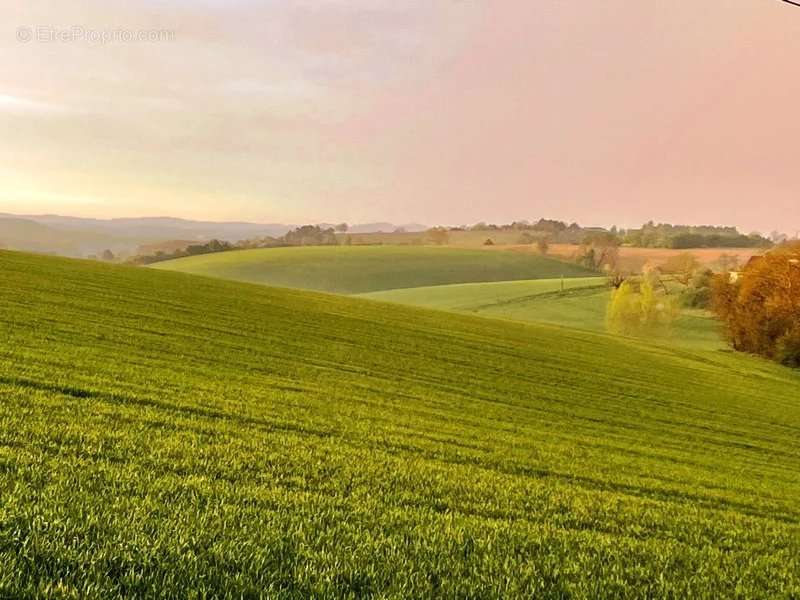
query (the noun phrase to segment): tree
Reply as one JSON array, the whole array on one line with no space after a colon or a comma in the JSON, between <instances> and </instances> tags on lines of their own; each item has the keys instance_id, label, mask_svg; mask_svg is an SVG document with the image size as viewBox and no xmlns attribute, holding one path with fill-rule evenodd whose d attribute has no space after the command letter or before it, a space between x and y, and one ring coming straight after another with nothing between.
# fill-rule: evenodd
<instances>
[{"instance_id":1,"label":"tree","mask_svg":"<svg viewBox=\"0 0 800 600\"><path fill-rule=\"evenodd\" d=\"M549 248L549 244L546 238L539 238L537 241L537 249L540 255L544 256L548 254Z\"/></svg>"},{"instance_id":2,"label":"tree","mask_svg":"<svg viewBox=\"0 0 800 600\"><path fill-rule=\"evenodd\" d=\"M624 281L612 294L607 313L607 328L613 333L624 335L632 335L639 332L639 316L640 310L639 301L629 281Z\"/></svg>"},{"instance_id":3,"label":"tree","mask_svg":"<svg viewBox=\"0 0 800 600\"><path fill-rule=\"evenodd\" d=\"M693 254L686 252L669 258L660 268L663 273L673 275L675 279L684 285L688 286L694 274L699 270L701 266L699 261Z\"/></svg>"},{"instance_id":4,"label":"tree","mask_svg":"<svg viewBox=\"0 0 800 600\"><path fill-rule=\"evenodd\" d=\"M645 276L640 282L638 292L630 280L624 280L612 294L607 311L606 325L609 331L623 335L642 335L663 332L669 329L672 323L680 315L680 310L675 298L657 290L655 276Z\"/></svg>"},{"instance_id":5,"label":"tree","mask_svg":"<svg viewBox=\"0 0 800 600\"><path fill-rule=\"evenodd\" d=\"M285 244L293 246L320 245L338 245L338 240L333 228L324 229L315 225L304 225L293 230L285 234L282 239Z\"/></svg>"},{"instance_id":6,"label":"tree","mask_svg":"<svg viewBox=\"0 0 800 600\"><path fill-rule=\"evenodd\" d=\"M775 244L778 245L784 243L789 239L787 235L776 230L775 230L770 233L769 239Z\"/></svg>"},{"instance_id":7,"label":"tree","mask_svg":"<svg viewBox=\"0 0 800 600\"><path fill-rule=\"evenodd\" d=\"M206 244L206 248L207 252L212 253L224 251L230 248L230 243L222 241L215 239L213 239Z\"/></svg>"},{"instance_id":8,"label":"tree","mask_svg":"<svg viewBox=\"0 0 800 600\"><path fill-rule=\"evenodd\" d=\"M349 228L348 224L343 222L339 224L334 227L334 230L339 233L345 233L347 232Z\"/></svg>"},{"instance_id":9,"label":"tree","mask_svg":"<svg viewBox=\"0 0 800 600\"><path fill-rule=\"evenodd\" d=\"M609 274L609 285L615 289L619 289L623 283L627 282L627 276L619 270L615 270Z\"/></svg>"},{"instance_id":10,"label":"tree","mask_svg":"<svg viewBox=\"0 0 800 600\"><path fill-rule=\"evenodd\" d=\"M101 256L101 260L109 262L112 261L116 258L115 257L113 253L110 249L106 249L102 252Z\"/></svg>"},{"instance_id":11,"label":"tree","mask_svg":"<svg viewBox=\"0 0 800 600\"><path fill-rule=\"evenodd\" d=\"M449 234L446 228L438 227L434 227L436 228L429 229L427 233L430 240L435 244L440 245L446 245L449 241Z\"/></svg>"},{"instance_id":12,"label":"tree","mask_svg":"<svg viewBox=\"0 0 800 600\"><path fill-rule=\"evenodd\" d=\"M190 256L227 251L234 247L229 242L213 239L205 244L198 244L186 246L185 253L178 252L174 253L178 256L185 255Z\"/></svg>"},{"instance_id":13,"label":"tree","mask_svg":"<svg viewBox=\"0 0 800 600\"><path fill-rule=\"evenodd\" d=\"M613 235L608 232L597 232L586 236L583 241L579 250L579 262L588 268L597 270L616 271L619 265L619 248L620 242L617 236Z\"/></svg>"},{"instance_id":14,"label":"tree","mask_svg":"<svg viewBox=\"0 0 800 600\"><path fill-rule=\"evenodd\" d=\"M800 242L782 246L761 257L751 260L735 281L725 273L714 277L712 293L712 306L724 325L726 334L734 349L764 356L790 366L800 366Z\"/></svg>"},{"instance_id":15,"label":"tree","mask_svg":"<svg viewBox=\"0 0 800 600\"><path fill-rule=\"evenodd\" d=\"M568 228L565 222L555 220L542 218L537 223L532 226L532 230L553 234L559 233L568 229ZM580 229L577 224L573 224L576 228Z\"/></svg>"},{"instance_id":16,"label":"tree","mask_svg":"<svg viewBox=\"0 0 800 600\"><path fill-rule=\"evenodd\" d=\"M719 256L716 262L716 264L719 270L724 273L735 271L739 268L739 260L738 256L725 254L724 253Z\"/></svg>"},{"instance_id":17,"label":"tree","mask_svg":"<svg viewBox=\"0 0 800 600\"><path fill-rule=\"evenodd\" d=\"M587 247L582 253L578 261L584 266L589 269L597 269L596 254L595 249L591 247Z\"/></svg>"}]
</instances>

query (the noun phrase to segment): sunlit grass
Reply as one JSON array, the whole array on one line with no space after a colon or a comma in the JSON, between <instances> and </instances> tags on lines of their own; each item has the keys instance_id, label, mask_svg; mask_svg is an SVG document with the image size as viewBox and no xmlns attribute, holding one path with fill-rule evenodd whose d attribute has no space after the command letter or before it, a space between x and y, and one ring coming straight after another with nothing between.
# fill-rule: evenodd
<instances>
[{"instance_id":1,"label":"sunlit grass","mask_svg":"<svg viewBox=\"0 0 800 600\"><path fill-rule=\"evenodd\" d=\"M558 277L583 277L595 274L579 266L545 257L506 252L487 252L480 250L431 247L374 246L323 246L243 250L190 257L154 264L157 268L247 282L349 294L391 289L470 282L539 279Z\"/></svg>"},{"instance_id":2,"label":"sunlit grass","mask_svg":"<svg viewBox=\"0 0 800 600\"><path fill-rule=\"evenodd\" d=\"M589 332L493 320L334 296L232 283L165 272L0 252L0 596L321 597L794 597L800 594L800 375L747 356L654 346Z\"/></svg>"}]
</instances>

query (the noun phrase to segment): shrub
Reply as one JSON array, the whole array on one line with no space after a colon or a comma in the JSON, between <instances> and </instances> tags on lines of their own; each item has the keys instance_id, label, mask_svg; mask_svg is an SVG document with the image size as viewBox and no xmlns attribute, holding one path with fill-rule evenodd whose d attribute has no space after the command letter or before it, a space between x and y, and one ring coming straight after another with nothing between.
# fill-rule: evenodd
<instances>
[{"instance_id":1,"label":"shrub","mask_svg":"<svg viewBox=\"0 0 800 600\"><path fill-rule=\"evenodd\" d=\"M712 283L714 276L713 272L708 270L696 272L691 278L681 296L682 305L689 308L706 309L710 307L712 302Z\"/></svg>"},{"instance_id":2,"label":"shrub","mask_svg":"<svg viewBox=\"0 0 800 600\"><path fill-rule=\"evenodd\" d=\"M701 309L709 308L712 298L712 292L710 287L694 288L689 287L681 296L683 306L688 308Z\"/></svg>"},{"instance_id":3,"label":"shrub","mask_svg":"<svg viewBox=\"0 0 800 600\"><path fill-rule=\"evenodd\" d=\"M795 368L800 367L800 327L795 327L779 338L776 345L775 359L782 364Z\"/></svg>"}]
</instances>

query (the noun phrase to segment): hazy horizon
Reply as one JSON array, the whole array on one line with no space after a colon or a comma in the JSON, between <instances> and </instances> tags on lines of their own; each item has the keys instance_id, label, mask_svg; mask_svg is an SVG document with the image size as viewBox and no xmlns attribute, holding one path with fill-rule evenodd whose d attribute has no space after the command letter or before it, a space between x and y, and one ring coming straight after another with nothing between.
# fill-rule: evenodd
<instances>
[{"instance_id":1,"label":"hazy horizon","mask_svg":"<svg viewBox=\"0 0 800 600\"><path fill-rule=\"evenodd\" d=\"M0 218L18 218L22 219L59 218L103 221L126 220L132 221L168 219L225 224L278 225L295 227L305 225L335 225L344 221L336 220L322 220L308 219L295 222L236 219L222 219L185 217L168 214L144 214L122 215L108 217L61 213L13 213L0 211ZM574 222L561 219L556 215L544 215L533 218L521 217L504 221L491 221L485 219L473 222L451 222L423 223L408 220L396 222L378 218L372 220L345 222L349 227L360 227L387 224L395 227L412 226L423 226L427 228L444 227L468 227L482 223L499 226L525 221L533 224L540 219L563 221L568 224ZM573 221L584 228L601 227L607 228L616 227L624 229L639 229L651 221L655 224L666 224L678 226L717 227L737 227L735 224L727 222L694 223L672 222L668 223L649 219L648 221L628 226L613 222L605 223L583 222ZM738 227L740 233L758 233L767 236L772 232L756 232L751 229ZM786 233L789 239L797 238L800 230L787 230L780 233Z\"/></svg>"},{"instance_id":2,"label":"hazy horizon","mask_svg":"<svg viewBox=\"0 0 800 600\"><path fill-rule=\"evenodd\" d=\"M233 7L219 0L148 0L133 6L118 0L12 2L0 9L6 28L0 44L7 66L0 89L0 123L8 133L0 142L0 213L55 214L97 218L163 216L212 221L465 224L547 217L589 225L634 227L648 221L688 224L727 224L764 233L776 229L792 235L800 228L800 172L795 165L800 126L794 110L800 90L795 57L800 56L800 9L776 0L709 0L703 3L565 3L552 0L495 4L473 0L396 3L360 0L243 2ZM166 33L157 40L100 39L119 31Z\"/></svg>"}]
</instances>

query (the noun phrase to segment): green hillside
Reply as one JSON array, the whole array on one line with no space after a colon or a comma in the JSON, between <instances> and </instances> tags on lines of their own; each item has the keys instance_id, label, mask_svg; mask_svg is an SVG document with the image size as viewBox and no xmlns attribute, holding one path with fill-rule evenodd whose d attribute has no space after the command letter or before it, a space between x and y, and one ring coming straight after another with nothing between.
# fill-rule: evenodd
<instances>
[{"instance_id":1,"label":"green hillside","mask_svg":"<svg viewBox=\"0 0 800 600\"><path fill-rule=\"evenodd\" d=\"M379 291L361 295L366 298L445 310L478 311L485 310L490 307L510 303L522 302L527 299L538 298L545 294L551 294L562 291L562 283L561 279L535 279L527 280L456 284ZM594 276L564 279L563 290L588 289L595 291L607 291L606 278Z\"/></svg>"},{"instance_id":2,"label":"green hillside","mask_svg":"<svg viewBox=\"0 0 800 600\"><path fill-rule=\"evenodd\" d=\"M800 593L800 374L760 360L730 353L670 349L562 328L503 321L300 291L262 287L160 271L0 252L0 597L257 597L631 597L797 597Z\"/></svg>"},{"instance_id":3,"label":"green hillside","mask_svg":"<svg viewBox=\"0 0 800 600\"><path fill-rule=\"evenodd\" d=\"M544 257L502 252L431 247L371 246L363 247L323 246L246 250L196 256L157 263L156 268L246 282L348 294L392 289L457 283L567 277L584 277L594 274L576 265Z\"/></svg>"},{"instance_id":4,"label":"green hillside","mask_svg":"<svg viewBox=\"0 0 800 600\"><path fill-rule=\"evenodd\" d=\"M436 309L469 313L489 317L566 326L601 332L606 330L606 312L611 293L603 277L564 279L562 293L562 281L557 279L462 284L381 291L360 295L365 298ZM685 310L670 331L653 338L653 341L663 341L684 346L717 350L725 347L716 322L705 311Z\"/></svg>"},{"instance_id":5,"label":"green hillside","mask_svg":"<svg viewBox=\"0 0 800 600\"><path fill-rule=\"evenodd\" d=\"M596 277L564 279L564 293L561 292L562 283L560 279L549 279L463 284L380 291L361 295L365 298L442 310L464 312L483 316L531 322L546 323L596 331L605 331L605 316L610 293L605 278Z\"/></svg>"}]
</instances>

